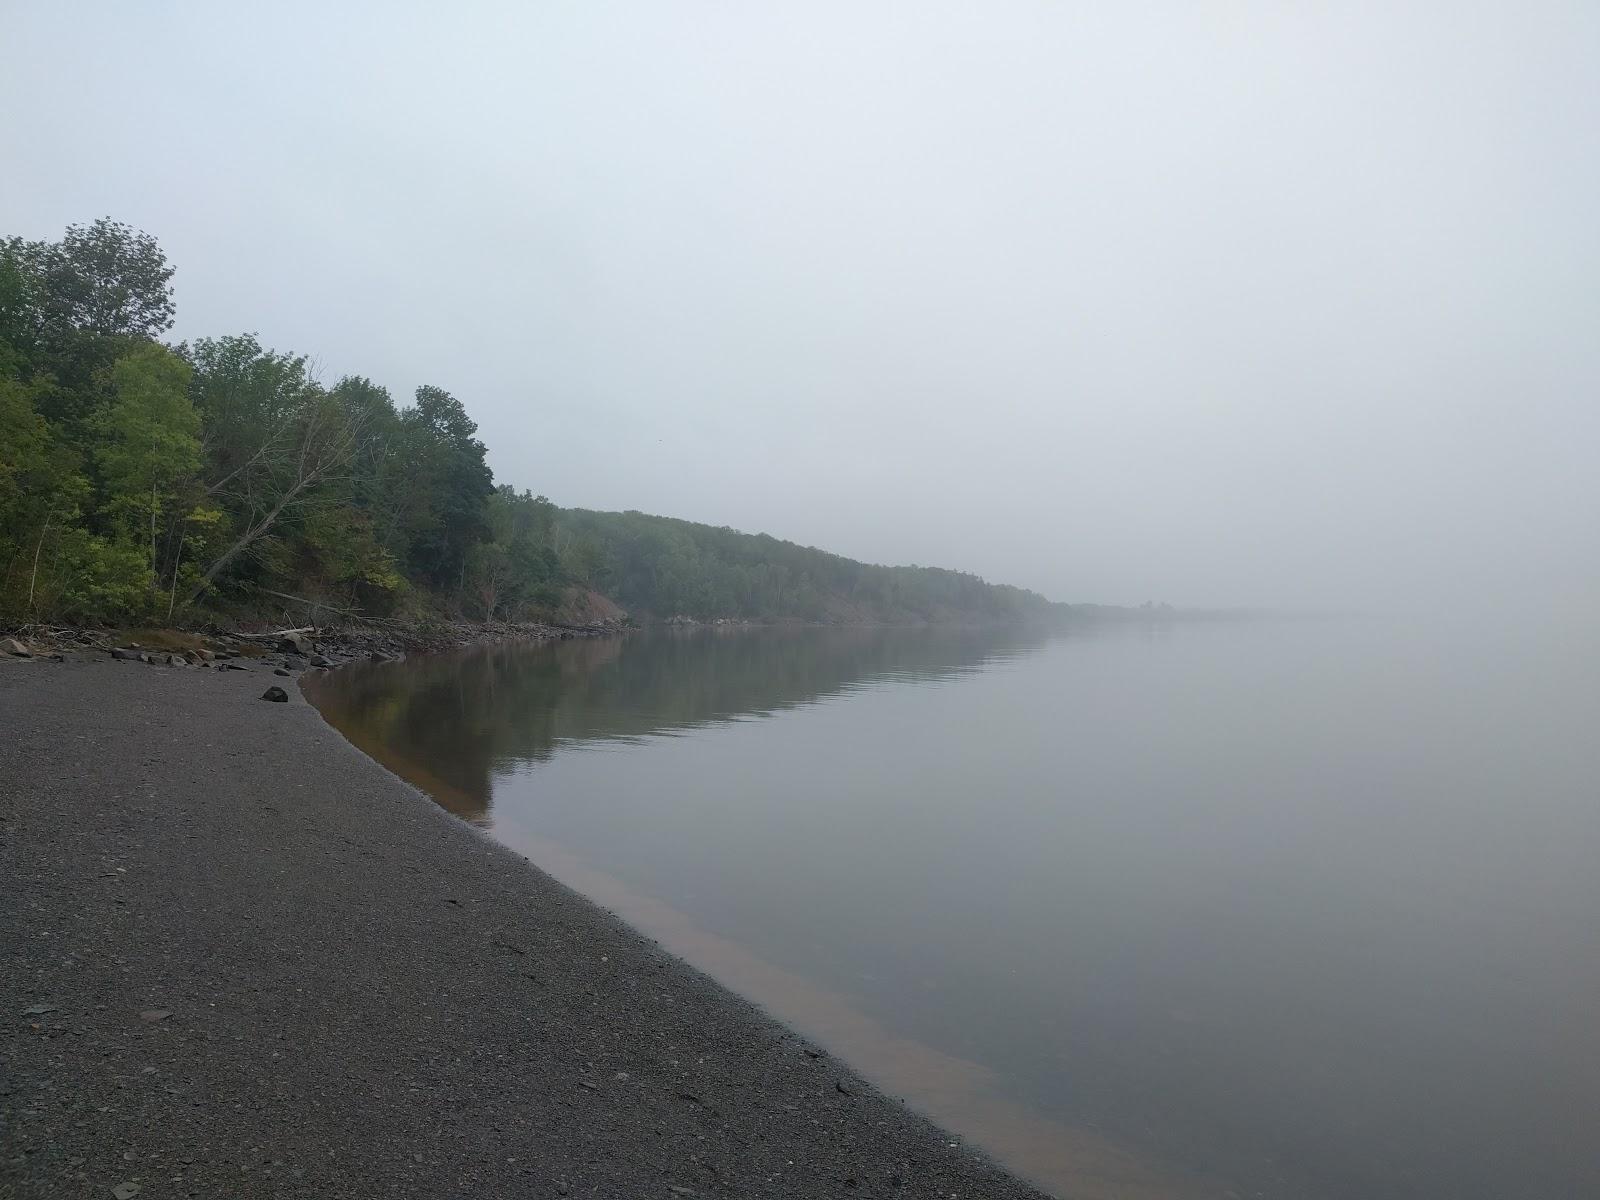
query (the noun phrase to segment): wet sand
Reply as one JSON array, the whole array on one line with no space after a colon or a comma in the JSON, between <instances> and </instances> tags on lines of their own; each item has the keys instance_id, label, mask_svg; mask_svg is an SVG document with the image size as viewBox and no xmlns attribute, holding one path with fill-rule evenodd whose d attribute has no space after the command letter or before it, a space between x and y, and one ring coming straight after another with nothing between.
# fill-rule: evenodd
<instances>
[{"instance_id":1,"label":"wet sand","mask_svg":"<svg viewBox=\"0 0 1600 1200\"><path fill-rule=\"evenodd\" d=\"M0 1086L0 1196L218 1196L1039 1196L794 1033L444 810L346 743L286 681L264 670L225 672L108 662L59 663L0 662L0 994L8 1024ZM258 699L274 683L290 691L287 705Z\"/></svg>"}]
</instances>

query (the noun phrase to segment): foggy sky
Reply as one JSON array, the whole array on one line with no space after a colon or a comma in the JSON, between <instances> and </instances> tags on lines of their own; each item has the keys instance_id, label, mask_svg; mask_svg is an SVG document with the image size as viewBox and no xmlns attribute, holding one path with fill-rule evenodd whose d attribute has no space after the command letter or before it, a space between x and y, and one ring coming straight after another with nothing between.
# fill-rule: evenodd
<instances>
[{"instance_id":1,"label":"foggy sky","mask_svg":"<svg viewBox=\"0 0 1600 1200\"><path fill-rule=\"evenodd\" d=\"M1592 3L686 3L107 5L3 2L6 67L0 74L0 232L57 238L66 224L108 214L156 234L177 266L178 337L244 332L317 358L324 381L366 373L405 400L420 382L451 389L479 422L498 478L572 506L634 508L771 533L868 560L957 566L1069 600L1318 606L1600 600L1600 414L1600 6Z\"/></svg>"}]
</instances>

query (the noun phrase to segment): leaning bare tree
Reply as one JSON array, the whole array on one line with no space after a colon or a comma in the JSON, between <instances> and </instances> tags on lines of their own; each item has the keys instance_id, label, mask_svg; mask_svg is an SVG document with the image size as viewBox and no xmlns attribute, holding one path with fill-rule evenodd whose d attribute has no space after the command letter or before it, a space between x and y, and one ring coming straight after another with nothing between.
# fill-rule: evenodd
<instances>
[{"instance_id":1,"label":"leaning bare tree","mask_svg":"<svg viewBox=\"0 0 1600 1200\"><path fill-rule=\"evenodd\" d=\"M368 413L348 409L320 391L269 430L266 438L243 460L207 487L208 495L228 501L231 509L242 516L236 536L206 567L187 600L193 604L235 559L268 533L291 511L314 502L321 487L339 478L357 456L368 437Z\"/></svg>"}]
</instances>

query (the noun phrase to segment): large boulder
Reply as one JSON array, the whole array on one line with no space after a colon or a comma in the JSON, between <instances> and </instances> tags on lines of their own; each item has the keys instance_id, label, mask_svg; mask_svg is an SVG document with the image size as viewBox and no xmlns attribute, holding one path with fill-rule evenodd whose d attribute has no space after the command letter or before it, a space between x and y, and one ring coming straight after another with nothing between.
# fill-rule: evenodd
<instances>
[{"instance_id":1,"label":"large boulder","mask_svg":"<svg viewBox=\"0 0 1600 1200\"><path fill-rule=\"evenodd\" d=\"M263 700L276 703L286 703L289 697L283 688L276 686L271 686L260 696Z\"/></svg>"},{"instance_id":2,"label":"large boulder","mask_svg":"<svg viewBox=\"0 0 1600 1200\"><path fill-rule=\"evenodd\" d=\"M280 640L277 648L283 652L294 653L304 656L309 656L314 649L310 638L303 634L290 632L283 635Z\"/></svg>"},{"instance_id":3,"label":"large boulder","mask_svg":"<svg viewBox=\"0 0 1600 1200\"><path fill-rule=\"evenodd\" d=\"M32 657L32 652L16 638L7 638L0 642L0 651L18 657Z\"/></svg>"}]
</instances>

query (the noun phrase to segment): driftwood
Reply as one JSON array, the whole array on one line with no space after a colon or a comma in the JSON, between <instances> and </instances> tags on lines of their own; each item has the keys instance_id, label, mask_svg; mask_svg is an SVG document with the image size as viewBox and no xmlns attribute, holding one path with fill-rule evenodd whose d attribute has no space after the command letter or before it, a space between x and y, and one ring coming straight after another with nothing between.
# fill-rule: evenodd
<instances>
[{"instance_id":1,"label":"driftwood","mask_svg":"<svg viewBox=\"0 0 1600 1200\"><path fill-rule=\"evenodd\" d=\"M302 627L304 628L287 629L264 633L235 633L230 636L251 640L274 640L293 635L315 634L317 630L315 626Z\"/></svg>"},{"instance_id":2,"label":"driftwood","mask_svg":"<svg viewBox=\"0 0 1600 1200\"><path fill-rule=\"evenodd\" d=\"M373 624L400 625L404 623L395 619L370 616L338 608L323 602L283 593L255 585L257 591L282 599L305 605L314 612L319 609L349 619ZM299 630L289 630L281 632L315 632L315 627Z\"/></svg>"}]
</instances>

